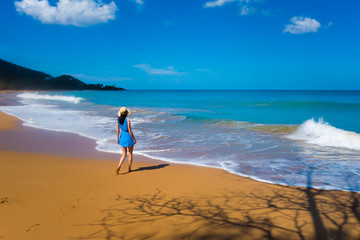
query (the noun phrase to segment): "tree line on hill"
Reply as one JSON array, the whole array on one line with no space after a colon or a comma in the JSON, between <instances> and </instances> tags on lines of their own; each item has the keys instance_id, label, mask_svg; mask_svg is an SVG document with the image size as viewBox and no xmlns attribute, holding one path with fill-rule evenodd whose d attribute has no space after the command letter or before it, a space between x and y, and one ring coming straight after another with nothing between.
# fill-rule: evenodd
<instances>
[{"instance_id":1,"label":"tree line on hill","mask_svg":"<svg viewBox=\"0 0 360 240\"><path fill-rule=\"evenodd\" d=\"M99 84L87 84L69 75L62 75L57 77L53 77L48 74L42 72L29 69L0 59L0 90L126 90L123 88L119 88L114 86Z\"/></svg>"}]
</instances>

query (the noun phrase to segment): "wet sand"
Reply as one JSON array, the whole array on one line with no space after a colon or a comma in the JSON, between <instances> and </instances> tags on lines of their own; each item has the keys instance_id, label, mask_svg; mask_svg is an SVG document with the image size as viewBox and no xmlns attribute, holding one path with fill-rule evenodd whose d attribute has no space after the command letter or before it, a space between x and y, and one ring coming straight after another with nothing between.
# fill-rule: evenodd
<instances>
[{"instance_id":1,"label":"wet sand","mask_svg":"<svg viewBox=\"0 0 360 240\"><path fill-rule=\"evenodd\" d=\"M157 161L136 155L134 161L133 172L126 174L127 164L123 165L120 176L115 174L119 155L102 153L94 150L95 141L73 134L47 131L23 126L20 120L0 112L0 239L360 239L360 194L340 191L331 191L275 185L260 182L245 178L217 169Z\"/></svg>"}]
</instances>

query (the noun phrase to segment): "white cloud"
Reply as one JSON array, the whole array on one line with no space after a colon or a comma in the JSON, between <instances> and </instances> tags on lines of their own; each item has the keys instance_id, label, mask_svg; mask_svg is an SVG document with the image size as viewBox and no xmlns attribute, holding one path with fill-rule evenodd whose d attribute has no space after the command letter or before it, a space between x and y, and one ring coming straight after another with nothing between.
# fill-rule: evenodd
<instances>
[{"instance_id":1,"label":"white cloud","mask_svg":"<svg viewBox=\"0 0 360 240\"><path fill-rule=\"evenodd\" d=\"M137 68L138 68L144 71L150 75L181 75L186 74L183 72L179 72L175 70L173 66L171 66L164 68L153 68L150 64L142 63L144 64L138 64L133 66Z\"/></svg>"},{"instance_id":2,"label":"white cloud","mask_svg":"<svg viewBox=\"0 0 360 240\"><path fill-rule=\"evenodd\" d=\"M321 25L317 20L309 18L299 17L294 17L289 20L293 23L292 24L286 25L284 31L284 32L288 32L292 34L302 34L312 32L318 32L318 31L321 27Z\"/></svg>"},{"instance_id":3,"label":"white cloud","mask_svg":"<svg viewBox=\"0 0 360 240\"><path fill-rule=\"evenodd\" d=\"M103 4L101 0L97 1L93 0L59 0L56 4L56 6L51 6L47 0L23 0L21 1L15 1L16 10L21 13L24 13L31 16L35 19L39 19L42 23L51 24L71 25L80 26L86 26L100 23L104 23L109 21L115 19L115 14L117 10L117 6L113 1L108 4Z\"/></svg>"},{"instance_id":4,"label":"white cloud","mask_svg":"<svg viewBox=\"0 0 360 240\"><path fill-rule=\"evenodd\" d=\"M231 2L240 1L238 0L216 0L214 1L210 1L205 3L204 6L206 8L211 7L215 7L222 6L227 3Z\"/></svg>"},{"instance_id":5,"label":"white cloud","mask_svg":"<svg viewBox=\"0 0 360 240\"><path fill-rule=\"evenodd\" d=\"M216 7L220 7L228 3L238 3L240 10L239 14L243 16L255 13L257 11L257 7L259 6L254 7L254 5L258 5L263 1L257 0L213 0L215 1L210 1L206 2L203 6L205 8Z\"/></svg>"},{"instance_id":6,"label":"white cloud","mask_svg":"<svg viewBox=\"0 0 360 240\"><path fill-rule=\"evenodd\" d=\"M255 8L248 5L243 5L245 6L242 6L240 13L240 15L245 16L243 15L248 15L255 12L256 10Z\"/></svg>"},{"instance_id":7,"label":"white cloud","mask_svg":"<svg viewBox=\"0 0 360 240\"><path fill-rule=\"evenodd\" d=\"M327 30L333 26L333 24L334 23L330 22L328 24L324 26L324 29Z\"/></svg>"},{"instance_id":8,"label":"white cloud","mask_svg":"<svg viewBox=\"0 0 360 240\"><path fill-rule=\"evenodd\" d=\"M143 5L144 4L143 0L133 0L136 4L141 5Z\"/></svg>"}]
</instances>

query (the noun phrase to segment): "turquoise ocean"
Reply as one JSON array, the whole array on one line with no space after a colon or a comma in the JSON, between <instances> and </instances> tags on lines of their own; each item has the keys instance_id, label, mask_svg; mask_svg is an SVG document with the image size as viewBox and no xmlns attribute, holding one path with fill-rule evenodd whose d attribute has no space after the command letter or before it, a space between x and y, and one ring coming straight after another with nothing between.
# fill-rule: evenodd
<instances>
[{"instance_id":1,"label":"turquoise ocean","mask_svg":"<svg viewBox=\"0 0 360 240\"><path fill-rule=\"evenodd\" d=\"M8 93L9 97L16 97L20 103L15 106L0 106L0 110L23 120L25 125L50 130L76 133L96 140L98 151L121 153L121 148L116 142L116 119L119 108L125 106L131 110L130 117L134 133L138 142L135 147L135 153L164 161L199 165L224 169L232 173L266 182L294 186L306 186L325 189L355 191L360 192L360 91L192 91L148 90L140 91L130 90L128 91L83 91Z\"/></svg>"}]
</instances>

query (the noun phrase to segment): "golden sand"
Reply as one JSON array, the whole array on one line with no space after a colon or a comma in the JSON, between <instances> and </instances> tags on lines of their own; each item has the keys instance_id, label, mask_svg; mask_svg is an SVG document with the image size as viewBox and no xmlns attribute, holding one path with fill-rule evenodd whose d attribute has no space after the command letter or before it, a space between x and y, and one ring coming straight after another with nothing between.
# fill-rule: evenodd
<instances>
[{"instance_id":1,"label":"golden sand","mask_svg":"<svg viewBox=\"0 0 360 240\"><path fill-rule=\"evenodd\" d=\"M223 170L162 162L135 155L133 168L134 172L126 173L127 165L123 166L120 176L115 174L119 155L113 155L112 161L107 158L89 159L45 154L41 152L33 153L18 151L9 151L0 147L0 204L0 239L181 239L360 239L360 195L356 193L281 186L263 183L231 174ZM23 127L18 120L0 112L0 121L1 131L22 131Z\"/></svg>"}]
</instances>

